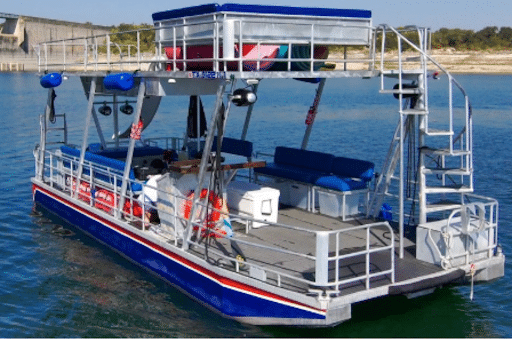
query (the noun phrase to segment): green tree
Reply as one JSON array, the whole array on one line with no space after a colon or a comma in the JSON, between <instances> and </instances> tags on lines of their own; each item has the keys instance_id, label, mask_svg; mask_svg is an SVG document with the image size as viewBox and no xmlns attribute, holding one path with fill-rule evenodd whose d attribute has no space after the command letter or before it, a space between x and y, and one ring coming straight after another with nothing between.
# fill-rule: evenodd
<instances>
[{"instance_id":1,"label":"green tree","mask_svg":"<svg viewBox=\"0 0 512 342\"><path fill-rule=\"evenodd\" d=\"M130 53L133 54L137 53L137 30L139 34L140 53L149 52L154 52L155 46L154 42L155 38L155 31L151 29L154 27L148 24L142 24L138 25L122 23L119 25L112 28L110 38L111 42L121 49L124 54L127 54L130 46Z\"/></svg>"}]
</instances>

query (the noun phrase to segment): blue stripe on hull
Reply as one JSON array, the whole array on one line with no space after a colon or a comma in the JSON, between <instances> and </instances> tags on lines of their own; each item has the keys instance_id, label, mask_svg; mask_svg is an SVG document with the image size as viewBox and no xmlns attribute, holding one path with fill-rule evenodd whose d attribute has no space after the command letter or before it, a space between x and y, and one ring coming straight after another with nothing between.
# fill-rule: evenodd
<instances>
[{"instance_id":1,"label":"blue stripe on hull","mask_svg":"<svg viewBox=\"0 0 512 342\"><path fill-rule=\"evenodd\" d=\"M256 296L246 292L249 288L243 290L244 284L237 284L243 291L238 291L223 285L200 272L177 261L180 257L176 255L174 260L170 251L171 256L164 256L146 245L120 233L120 232L72 207L53 198L40 190L36 189L34 195L34 201L47 209L125 256L134 262L156 273L171 283L185 291L200 302L209 305L225 315L233 318L244 317L258 318L295 319L304 319L325 321L325 315L320 314ZM187 261L193 267L198 269L202 267ZM210 273L207 269L203 273ZM90 216L96 216L92 212Z\"/></svg>"}]
</instances>

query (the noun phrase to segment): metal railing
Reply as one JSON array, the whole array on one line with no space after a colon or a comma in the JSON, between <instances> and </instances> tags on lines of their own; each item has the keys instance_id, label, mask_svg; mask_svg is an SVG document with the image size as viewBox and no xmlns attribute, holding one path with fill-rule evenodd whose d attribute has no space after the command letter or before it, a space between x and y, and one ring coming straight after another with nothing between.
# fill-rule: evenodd
<instances>
[{"instance_id":1,"label":"metal railing","mask_svg":"<svg viewBox=\"0 0 512 342\"><path fill-rule=\"evenodd\" d=\"M187 63L202 63L211 64L211 71L228 71L228 63L235 63L234 71L244 71L244 63L252 63L251 71L259 71L263 62L278 62L283 66L281 71L293 71L295 66L299 64L309 66L304 72L315 72L326 63L360 64L365 65L360 70L372 70L375 63L373 51L369 49L366 57L349 58L345 55L341 58L315 57L315 48L321 46L370 46L374 30L370 25L351 22L339 24L317 22L311 23L299 20L292 24L288 22L280 23L279 17L273 18L272 27L281 25L288 30L292 27L299 31L304 32L303 36L295 37L278 36L272 33L255 37L244 31L244 26L265 27L269 22L257 17L248 17L223 21L206 17L204 21L176 23L168 27L159 23L157 27L137 30L77 38L65 39L41 43L34 48L38 56L39 72L51 70L68 71L150 70L151 65L160 65L155 70L165 71L167 64L174 70L188 71ZM249 58L235 51L243 51L246 44L256 45L257 50L266 45L278 45L287 48L286 56L271 57L260 55ZM187 47L200 44L212 47L212 57L198 58L196 56L187 56ZM141 36L142 32L155 32L154 52L141 53ZM115 42L116 38L128 34L136 35L136 43L130 46L137 52L132 55L131 51L123 53L123 46ZM292 55L292 49L295 45L309 47L309 57ZM237 34L228 40L224 31L228 23ZM182 51L182 57L178 57L175 52L170 58L166 58L165 48ZM184 34L190 31L200 31L206 27L207 34L196 37L192 34ZM319 36L331 31L336 32L340 35L326 38ZM234 48L233 53L229 54L225 46L229 41ZM352 41L348 38L351 34L366 37ZM219 56L223 45L225 56Z\"/></svg>"},{"instance_id":2,"label":"metal railing","mask_svg":"<svg viewBox=\"0 0 512 342\"><path fill-rule=\"evenodd\" d=\"M255 243L245 239L243 235L236 235L230 240L255 251L254 255L264 256L271 254L286 261L291 255L304 266L308 264L313 278L305 278L301 272L274 268L266 265L264 260L253 259L241 261L234 256L227 255L221 250L212 248L200 238L202 234L212 232L205 217L195 219L192 225L197 231L192 234L180 234L177 225L171 228L148 221L144 214L138 215L134 213L134 203L138 202L143 213L150 209L157 210L160 214L164 213L178 221L184 222L188 220L180 212L158 205L154 206L147 203L137 201L137 194L131 191L121 195L119 183L122 179L117 170L85 160L81 178L77 179L79 159L46 150L44 160L36 163L44 168L42 180L62 195L74 198L121 221L133 224L143 232L151 232L161 236L167 242L177 248L182 248L186 245L192 246L191 253L199 251L207 261L215 256L217 260L227 260L227 264L217 262L219 266L233 271L241 272L241 263L265 275L261 280L273 285L282 287L292 284L300 284L306 289L312 286L327 289L340 289L343 285L363 282L365 290L372 288L372 279L386 277L390 283L394 283L394 232L387 223L376 223L328 231L319 231L276 223L271 223L272 227L293 231L294 236L314 244L314 255L298 250L287 249L272 244L272 241ZM190 200L176 193L153 187L136 180L129 180L129 189L135 184L139 184L142 188L141 194L147 189L152 189L166 195L174 201L174 209L179 207L178 201ZM356 251L345 249L344 243L349 235L359 234L359 238L365 241ZM389 262L386 269L375 269L371 257L378 253L387 253ZM342 272L344 268L349 269L356 258L363 258L364 270L355 274L347 274ZM376 244L377 240L372 238L374 230L384 230L389 234L389 243ZM231 220L259 222L269 224L269 222L255 219L253 217L228 213ZM200 212L204 213L216 211L223 214L219 209L213 208L206 197L205 203L198 203ZM131 204L128 208L118 208L122 196ZM189 236L188 244L184 244L183 239ZM188 215L191 220L196 215ZM105 195L112 196L108 200ZM356 260L359 265L362 260ZM329 272L334 268L334 273ZM103 192L104 196L98 196Z\"/></svg>"},{"instance_id":3,"label":"metal railing","mask_svg":"<svg viewBox=\"0 0 512 342\"><path fill-rule=\"evenodd\" d=\"M498 203L495 199L487 197L471 194L467 194L462 204L461 209L454 210L444 222L446 223L439 230L443 242L444 248L441 249L434 239L432 233L435 229L428 229L428 238L441 261L441 266L446 269L456 266L466 265L486 259L492 258L495 250L498 245ZM460 240L458 246L454 247L456 239Z\"/></svg>"}]
</instances>

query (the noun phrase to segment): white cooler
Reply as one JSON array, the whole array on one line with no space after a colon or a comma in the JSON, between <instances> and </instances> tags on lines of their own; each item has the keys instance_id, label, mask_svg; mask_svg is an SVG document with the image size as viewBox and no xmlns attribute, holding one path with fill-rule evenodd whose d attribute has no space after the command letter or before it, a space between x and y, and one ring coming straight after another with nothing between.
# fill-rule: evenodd
<instances>
[{"instance_id":1,"label":"white cooler","mask_svg":"<svg viewBox=\"0 0 512 342\"><path fill-rule=\"evenodd\" d=\"M227 187L226 191L227 193L228 207L232 209L237 210L240 214L250 216L255 219L267 221L273 223L277 222L279 198L280 191L276 189L268 187L263 187L257 184L237 181L232 181ZM257 228L268 224L257 222L253 222L252 228Z\"/></svg>"}]
</instances>

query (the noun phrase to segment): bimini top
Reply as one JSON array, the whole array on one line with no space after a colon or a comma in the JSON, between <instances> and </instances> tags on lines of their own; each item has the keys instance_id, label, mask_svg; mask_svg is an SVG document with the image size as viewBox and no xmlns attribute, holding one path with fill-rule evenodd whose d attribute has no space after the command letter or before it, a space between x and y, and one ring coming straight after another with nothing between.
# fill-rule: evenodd
<instances>
[{"instance_id":1,"label":"bimini top","mask_svg":"<svg viewBox=\"0 0 512 342\"><path fill-rule=\"evenodd\" d=\"M366 19L371 19L371 11L366 10L348 9L315 8L305 7L270 6L257 5L235 4L230 3L221 5L213 3L202 5L154 13L152 16L154 21L158 21L207 14L225 12L264 14L291 15L306 16L329 17L357 18Z\"/></svg>"}]
</instances>

